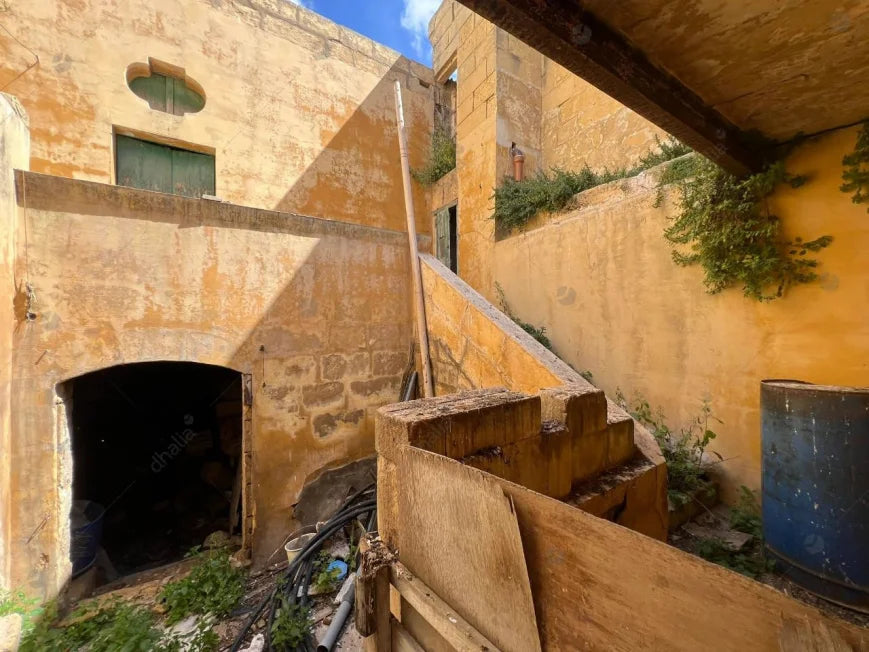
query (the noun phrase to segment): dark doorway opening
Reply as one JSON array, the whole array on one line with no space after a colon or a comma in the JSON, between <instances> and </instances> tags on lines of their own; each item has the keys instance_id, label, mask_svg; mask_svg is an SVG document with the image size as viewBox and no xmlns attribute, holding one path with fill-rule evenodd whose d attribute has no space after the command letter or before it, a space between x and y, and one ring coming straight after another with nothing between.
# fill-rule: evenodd
<instances>
[{"instance_id":1,"label":"dark doorway opening","mask_svg":"<svg viewBox=\"0 0 869 652\"><path fill-rule=\"evenodd\" d=\"M455 204L437 211L435 219L436 241L436 254L438 259L454 273L458 273L457 238L457 206Z\"/></svg>"},{"instance_id":2,"label":"dark doorway opening","mask_svg":"<svg viewBox=\"0 0 869 652\"><path fill-rule=\"evenodd\" d=\"M117 366L87 374L63 383L62 392L67 405L73 456L73 478L72 549L74 568L83 544L76 540L76 530L82 524L82 501L91 501L105 508L102 520L100 563L93 562L104 571L103 581L176 561L215 532L230 534L240 511L242 448L242 374L225 368L194 363L158 362Z\"/></svg>"}]
</instances>

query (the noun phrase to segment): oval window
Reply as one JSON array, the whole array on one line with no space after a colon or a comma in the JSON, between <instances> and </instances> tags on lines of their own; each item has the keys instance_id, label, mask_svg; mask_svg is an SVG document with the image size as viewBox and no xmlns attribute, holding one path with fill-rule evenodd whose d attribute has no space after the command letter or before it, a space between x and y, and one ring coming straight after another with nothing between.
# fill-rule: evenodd
<instances>
[{"instance_id":1,"label":"oval window","mask_svg":"<svg viewBox=\"0 0 869 652\"><path fill-rule=\"evenodd\" d=\"M204 92L201 86L185 74L184 69L151 59L148 64L140 63L131 64L127 70L127 82L129 87L137 96L146 101L151 109L181 116L187 113L195 113L201 111L205 104Z\"/></svg>"}]
</instances>

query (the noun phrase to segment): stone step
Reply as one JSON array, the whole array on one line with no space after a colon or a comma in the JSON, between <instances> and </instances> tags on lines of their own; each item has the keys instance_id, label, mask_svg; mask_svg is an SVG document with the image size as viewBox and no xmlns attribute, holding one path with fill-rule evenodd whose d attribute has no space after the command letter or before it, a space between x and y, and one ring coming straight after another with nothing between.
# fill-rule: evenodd
<instances>
[{"instance_id":1,"label":"stone step","mask_svg":"<svg viewBox=\"0 0 869 652\"><path fill-rule=\"evenodd\" d=\"M491 389L467 391L436 398L404 402L386 406L377 412L378 428L377 448L380 453L401 445L410 445L453 458L459 459L487 448L504 446L541 435L541 404L539 396L530 396L500 388Z\"/></svg>"}]
</instances>

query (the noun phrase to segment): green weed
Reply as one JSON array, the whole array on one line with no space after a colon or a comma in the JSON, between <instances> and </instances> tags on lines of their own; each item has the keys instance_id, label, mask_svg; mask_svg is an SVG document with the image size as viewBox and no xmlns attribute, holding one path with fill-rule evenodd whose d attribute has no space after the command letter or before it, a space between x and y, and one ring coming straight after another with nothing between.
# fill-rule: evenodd
<instances>
[{"instance_id":1,"label":"green weed","mask_svg":"<svg viewBox=\"0 0 869 652\"><path fill-rule=\"evenodd\" d=\"M216 550L203 553L196 553L200 560L186 577L167 584L162 591L160 598L167 608L167 622L173 624L193 614L210 614L217 617L225 616L237 605L244 593L244 571L232 567L229 557L225 551Z\"/></svg>"}]
</instances>

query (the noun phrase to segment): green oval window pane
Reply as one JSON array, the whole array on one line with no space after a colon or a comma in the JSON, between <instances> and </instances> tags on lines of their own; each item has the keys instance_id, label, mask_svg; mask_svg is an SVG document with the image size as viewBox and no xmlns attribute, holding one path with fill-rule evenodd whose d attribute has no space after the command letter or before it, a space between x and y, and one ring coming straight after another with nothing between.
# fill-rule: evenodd
<instances>
[{"instance_id":1,"label":"green oval window pane","mask_svg":"<svg viewBox=\"0 0 869 652\"><path fill-rule=\"evenodd\" d=\"M137 77L129 82L129 86L134 93L139 97L147 102L152 110L167 111L166 100L166 85L167 77L160 75L152 75L147 77Z\"/></svg>"},{"instance_id":2,"label":"green oval window pane","mask_svg":"<svg viewBox=\"0 0 869 652\"><path fill-rule=\"evenodd\" d=\"M131 90L139 97L148 102L150 108L180 116L186 113L194 113L202 110L206 101L199 93L186 85L185 80L154 73L149 76L138 77L131 80L128 84Z\"/></svg>"},{"instance_id":3,"label":"green oval window pane","mask_svg":"<svg viewBox=\"0 0 869 652\"><path fill-rule=\"evenodd\" d=\"M195 91L186 86L183 80L174 79L174 112L177 116L186 113L193 113L201 111L204 106L204 98Z\"/></svg>"}]
</instances>

